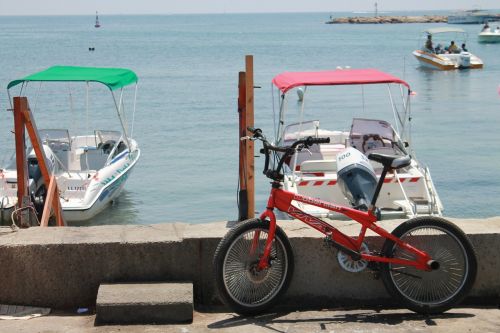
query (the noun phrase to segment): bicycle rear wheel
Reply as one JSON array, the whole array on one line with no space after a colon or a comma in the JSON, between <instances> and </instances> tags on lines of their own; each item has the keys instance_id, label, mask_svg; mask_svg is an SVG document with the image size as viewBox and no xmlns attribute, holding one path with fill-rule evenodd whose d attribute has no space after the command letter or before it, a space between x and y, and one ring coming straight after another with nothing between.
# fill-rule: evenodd
<instances>
[{"instance_id":1,"label":"bicycle rear wheel","mask_svg":"<svg viewBox=\"0 0 500 333\"><path fill-rule=\"evenodd\" d=\"M441 313L449 309L461 301L470 290L474 282L477 270L477 263L474 248L462 230L447 220L435 217L418 217L405 222L398 227L391 233L410 245L429 254L439 265L437 269L429 271L420 270L413 267L389 263L381 265L381 276L386 288L391 295L399 300L408 308L418 313L429 314ZM382 256L412 260L416 259L414 254L402 248L390 240L386 240L382 249Z\"/></svg>"},{"instance_id":2,"label":"bicycle rear wheel","mask_svg":"<svg viewBox=\"0 0 500 333\"><path fill-rule=\"evenodd\" d=\"M276 227L275 237L273 241L270 257L270 266L263 270L258 270L257 265L263 252L268 237L269 227L269 222L258 219L252 219L241 223L229 231L219 244L214 256L215 279L219 293L225 303L231 307L235 312L242 314L257 314L273 306L276 301L287 289L293 273L293 252L287 237L280 227Z\"/></svg>"}]
</instances>

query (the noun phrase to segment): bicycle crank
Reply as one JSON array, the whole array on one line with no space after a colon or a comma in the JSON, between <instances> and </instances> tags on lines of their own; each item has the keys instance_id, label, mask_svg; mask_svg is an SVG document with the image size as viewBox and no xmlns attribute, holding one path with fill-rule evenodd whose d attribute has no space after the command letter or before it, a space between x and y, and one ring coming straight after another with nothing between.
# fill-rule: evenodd
<instances>
[{"instance_id":1,"label":"bicycle crank","mask_svg":"<svg viewBox=\"0 0 500 333\"><path fill-rule=\"evenodd\" d=\"M340 249L337 254L337 259L340 266L343 270L354 273L360 272L368 267L368 261L361 259L357 260L353 259L350 255L345 253ZM361 245L359 253L365 253L365 254L369 253L369 249L367 245L363 242Z\"/></svg>"}]
</instances>

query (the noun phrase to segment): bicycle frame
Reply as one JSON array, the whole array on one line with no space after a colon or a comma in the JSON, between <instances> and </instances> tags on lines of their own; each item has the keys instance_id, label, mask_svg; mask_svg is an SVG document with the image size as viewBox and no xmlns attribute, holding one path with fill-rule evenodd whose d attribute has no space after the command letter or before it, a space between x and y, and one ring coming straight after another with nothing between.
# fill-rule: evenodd
<instances>
[{"instance_id":1,"label":"bicycle frame","mask_svg":"<svg viewBox=\"0 0 500 333\"><path fill-rule=\"evenodd\" d=\"M352 251L362 259L369 261L398 264L408 266L412 266L418 269L427 271L431 270L429 263L433 260L426 252L419 250L404 242L384 229L376 225L377 217L374 215L373 210L363 211L335 204L283 190L278 182L274 182L271 191L266 209L260 216L261 220L268 219L270 222L269 235L265 246L263 255L258 264L258 269L264 269L269 267L269 257L276 228L276 218L274 212L274 207L301 221L324 234L331 240L342 248ZM304 212L292 204L292 201L296 201L337 212L342 214L361 224L361 229L357 238L348 236L326 222L318 218ZM393 241L398 245L416 256L416 260L411 260L396 258L389 258L376 255L361 253L359 252L368 228L382 237ZM259 238L259 233L256 233L254 241Z\"/></svg>"}]
</instances>

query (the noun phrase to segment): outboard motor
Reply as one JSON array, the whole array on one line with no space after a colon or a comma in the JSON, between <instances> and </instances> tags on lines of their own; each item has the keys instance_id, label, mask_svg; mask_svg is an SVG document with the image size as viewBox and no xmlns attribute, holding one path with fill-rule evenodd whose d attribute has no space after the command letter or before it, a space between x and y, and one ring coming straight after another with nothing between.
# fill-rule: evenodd
<instances>
[{"instance_id":1,"label":"outboard motor","mask_svg":"<svg viewBox=\"0 0 500 333\"><path fill-rule=\"evenodd\" d=\"M31 199L40 218L43 211L45 198L46 194L46 187L42 178L41 170L34 150L32 149L28 156L27 155L29 181L30 185ZM46 164L50 174L53 174L56 164L54 153L51 148L46 145L42 145L45 153L46 159Z\"/></svg>"},{"instance_id":2,"label":"outboard motor","mask_svg":"<svg viewBox=\"0 0 500 333\"><path fill-rule=\"evenodd\" d=\"M28 170L29 178L34 180L37 184L41 178L41 172L36 155L33 148L27 157L28 163ZM56 162L55 158L54 153L51 148L46 145L42 145L46 158L46 163L48 170L49 168L49 173L53 173L55 166L55 162Z\"/></svg>"},{"instance_id":3,"label":"outboard motor","mask_svg":"<svg viewBox=\"0 0 500 333\"><path fill-rule=\"evenodd\" d=\"M464 68L469 68L470 66L471 58L471 54L468 52L461 52L460 54L459 63L459 67Z\"/></svg>"},{"instance_id":4,"label":"outboard motor","mask_svg":"<svg viewBox=\"0 0 500 333\"><path fill-rule=\"evenodd\" d=\"M352 147L351 147L344 150L337 155L337 181L343 193L350 202L353 207L360 210L367 210L371 202L377 183L377 178L374 170L366 156L358 150Z\"/></svg>"}]
</instances>

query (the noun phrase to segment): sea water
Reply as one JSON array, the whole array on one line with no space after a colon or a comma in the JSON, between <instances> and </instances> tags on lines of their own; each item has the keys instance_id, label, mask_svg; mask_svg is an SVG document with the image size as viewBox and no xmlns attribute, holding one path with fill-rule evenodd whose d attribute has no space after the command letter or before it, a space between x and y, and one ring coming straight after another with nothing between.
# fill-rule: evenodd
<instances>
[{"instance_id":1,"label":"sea water","mask_svg":"<svg viewBox=\"0 0 500 333\"><path fill-rule=\"evenodd\" d=\"M416 93L412 98L412 144L419 160L429 166L436 187L445 208L445 215L455 217L487 217L500 215L500 130L500 45L477 43L478 25L460 26L468 32L467 49L485 61L484 69L446 72L423 70L410 53L421 45L418 38L422 30L444 24L345 25L326 25L330 13L129 16L101 16L101 28L95 29L93 13L86 16L29 17L0 17L0 86L5 88L10 81L54 65L125 67L134 70L140 78L133 136L140 145L142 156L131 175L121 196L109 209L92 220L92 224L144 224L181 221L195 223L235 219L237 215L238 157L238 117L237 110L238 72L245 70L245 54L254 55L255 93L255 124L272 138L274 132L271 78L284 71L313 71L349 66L353 68L376 68L405 79ZM85 85L61 85L56 91L43 86L39 99L29 99L39 128L107 128L119 124L106 90L96 85L91 86L90 97L97 100L92 106L102 106L87 115L84 95ZM386 87L341 87L310 89L306 95L306 119L320 119L324 128L349 130L351 116L375 113L380 119L393 120ZM12 130L13 122L5 89L0 95L0 160L5 161L14 149ZM269 189L268 181L261 173L263 159L256 158L256 210L264 209ZM290 113L296 115L299 108L295 96L289 96ZM69 91L73 97L73 109L68 109ZM129 127L131 120L131 105L127 110ZM127 97L126 102L133 105L133 98ZM31 84L34 93L39 87Z\"/></svg>"}]
</instances>

